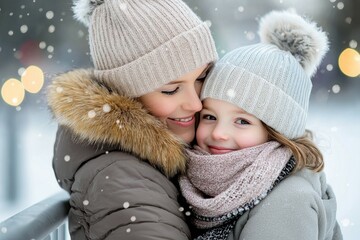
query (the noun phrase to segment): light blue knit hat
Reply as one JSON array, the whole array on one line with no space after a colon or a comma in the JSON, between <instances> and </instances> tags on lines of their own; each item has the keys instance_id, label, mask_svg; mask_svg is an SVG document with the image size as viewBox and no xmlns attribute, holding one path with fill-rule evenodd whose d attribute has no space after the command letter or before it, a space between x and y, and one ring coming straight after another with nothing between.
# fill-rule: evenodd
<instances>
[{"instance_id":1,"label":"light blue knit hat","mask_svg":"<svg viewBox=\"0 0 360 240\"><path fill-rule=\"evenodd\" d=\"M305 131L309 100L312 86L311 78L328 49L328 40L326 34L313 23L306 20L292 11L272 11L261 19L259 31L261 43L235 49L227 54L220 60L216 64L208 76L202 90L201 99L212 98L226 101L236 105L263 121L263 122L288 138L292 139L302 136Z\"/></svg>"}]
</instances>

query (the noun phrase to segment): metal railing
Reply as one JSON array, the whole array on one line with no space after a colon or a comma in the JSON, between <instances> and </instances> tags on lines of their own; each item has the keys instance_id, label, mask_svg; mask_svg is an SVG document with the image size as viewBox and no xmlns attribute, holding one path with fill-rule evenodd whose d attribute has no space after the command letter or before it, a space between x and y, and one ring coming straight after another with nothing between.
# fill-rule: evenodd
<instances>
[{"instance_id":1,"label":"metal railing","mask_svg":"<svg viewBox=\"0 0 360 240\"><path fill-rule=\"evenodd\" d=\"M64 191L41 201L0 223L0 240L66 240L67 232L67 216L69 209L69 205L68 201L69 197Z\"/></svg>"}]
</instances>

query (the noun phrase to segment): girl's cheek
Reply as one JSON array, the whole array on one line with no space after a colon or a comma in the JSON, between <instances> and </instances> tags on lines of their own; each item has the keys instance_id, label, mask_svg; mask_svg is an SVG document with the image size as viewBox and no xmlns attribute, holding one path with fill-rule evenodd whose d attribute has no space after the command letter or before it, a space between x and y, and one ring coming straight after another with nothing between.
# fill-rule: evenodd
<instances>
[{"instance_id":1,"label":"girl's cheek","mask_svg":"<svg viewBox=\"0 0 360 240\"><path fill-rule=\"evenodd\" d=\"M206 134L207 131L210 135L210 129L207 129L204 125L200 123L196 132L196 136L197 142L199 145L201 142L201 145L206 137L207 132Z\"/></svg>"}]
</instances>

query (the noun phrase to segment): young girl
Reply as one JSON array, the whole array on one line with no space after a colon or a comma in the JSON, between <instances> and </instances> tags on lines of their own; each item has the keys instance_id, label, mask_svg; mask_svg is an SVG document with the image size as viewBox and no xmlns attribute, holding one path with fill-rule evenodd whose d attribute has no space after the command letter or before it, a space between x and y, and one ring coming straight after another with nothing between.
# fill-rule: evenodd
<instances>
[{"instance_id":1,"label":"young girl","mask_svg":"<svg viewBox=\"0 0 360 240\"><path fill-rule=\"evenodd\" d=\"M336 220L336 200L331 187L326 184L325 175L322 171L324 165L322 155L305 130L306 119L310 93L312 86L310 79L328 49L327 36L312 23L289 11L290 12L271 12L260 21L260 32L262 43L239 48L227 54L218 62L208 76L202 90L203 109L200 116L200 122L196 133L197 145L193 151L189 151L189 161L186 175L180 178L181 191L191 207L191 218L197 230L198 239L212 239L289 240L342 239L342 235Z\"/></svg>"},{"instance_id":2,"label":"young girl","mask_svg":"<svg viewBox=\"0 0 360 240\"><path fill-rule=\"evenodd\" d=\"M180 205L178 201L179 192L171 177L185 170L186 158L184 151L185 144L193 140L195 133L195 115L202 107L199 97L200 89L209 65L217 59L216 49L208 25L204 22L181 0L77 0L74 7L76 17L89 26L89 46L94 69L79 69L59 75L49 87L48 96L49 105L59 126L54 147L53 167L59 185L70 193L69 230L73 240L93 239L101 240L122 239L140 240L167 239L185 240L190 238L190 232L183 212L179 211Z\"/></svg>"}]
</instances>

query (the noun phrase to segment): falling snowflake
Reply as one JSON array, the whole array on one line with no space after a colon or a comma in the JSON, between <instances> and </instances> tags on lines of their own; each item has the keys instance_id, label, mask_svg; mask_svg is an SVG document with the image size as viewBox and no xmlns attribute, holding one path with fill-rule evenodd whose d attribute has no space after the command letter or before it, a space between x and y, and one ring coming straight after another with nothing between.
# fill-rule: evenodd
<instances>
[{"instance_id":1,"label":"falling snowflake","mask_svg":"<svg viewBox=\"0 0 360 240\"><path fill-rule=\"evenodd\" d=\"M46 12L46 18L48 19L52 19L54 16L54 12L53 11L50 11Z\"/></svg>"},{"instance_id":2,"label":"falling snowflake","mask_svg":"<svg viewBox=\"0 0 360 240\"><path fill-rule=\"evenodd\" d=\"M7 228L6 227L2 227L1 230L2 233L7 233Z\"/></svg>"},{"instance_id":3,"label":"falling snowflake","mask_svg":"<svg viewBox=\"0 0 360 240\"><path fill-rule=\"evenodd\" d=\"M246 38L250 41L254 40L255 38L255 34L254 33L250 31L251 32L246 32L245 35L246 33Z\"/></svg>"},{"instance_id":4,"label":"falling snowflake","mask_svg":"<svg viewBox=\"0 0 360 240\"><path fill-rule=\"evenodd\" d=\"M106 114L107 113L111 111L111 108L109 104L104 104L103 106L103 110Z\"/></svg>"},{"instance_id":5,"label":"falling snowflake","mask_svg":"<svg viewBox=\"0 0 360 240\"><path fill-rule=\"evenodd\" d=\"M129 202L124 202L123 206L125 209L129 208L130 205Z\"/></svg>"},{"instance_id":6,"label":"falling snowflake","mask_svg":"<svg viewBox=\"0 0 360 240\"><path fill-rule=\"evenodd\" d=\"M92 110L88 112L88 117L90 118L94 118L96 116L96 112L93 110Z\"/></svg>"},{"instance_id":7,"label":"falling snowflake","mask_svg":"<svg viewBox=\"0 0 360 240\"><path fill-rule=\"evenodd\" d=\"M212 26L212 22L210 20L206 20L205 23L209 26L207 27L211 27Z\"/></svg>"},{"instance_id":8,"label":"falling snowflake","mask_svg":"<svg viewBox=\"0 0 360 240\"><path fill-rule=\"evenodd\" d=\"M340 11L341 10L344 8L344 3L343 2L339 2L337 5L337 7Z\"/></svg>"},{"instance_id":9,"label":"falling snowflake","mask_svg":"<svg viewBox=\"0 0 360 240\"><path fill-rule=\"evenodd\" d=\"M239 12L244 12L244 7L243 6L239 6L238 9Z\"/></svg>"},{"instance_id":10,"label":"falling snowflake","mask_svg":"<svg viewBox=\"0 0 360 240\"><path fill-rule=\"evenodd\" d=\"M333 132L337 132L338 130L338 128L334 126L335 127L331 127L330 131Z\"/></svg>"},{"instance_id":11,"label":"falling snowflake","mask_svg":"<svg viewBox=\"0 0 360 240\"><path fill-rule=\"evenodd\" d=\"M134 216L133 216L129 219L133 222L137 221L136 220L136 217Z\"/></svg>"},{"instance_id":12,"label":"falling snowflake","mask_svg":"<svg viewBox=\"0 0 360 240\"><path fill-rule=\"evenodd\" d=\"M25 71L25 68L22 67L18 69L18 72L19 76L22 76Z\"/></svg>"},{"instance_id":13,"label":"falling snowflake","mask_svg":"<svg viewBox=\"0 0 360 240\"><path fill-rule=\"evenodd\" d=\"M57 87L56 90L57 93L59 93L63 92L63 88L61 87Z\"/></svg>"},{"instance_id":14,"label":"falling snowflake","mask_svg":"<svg viewBox=\"0 0 360 240\"><path fill-rule=\"evenodd\" d=\"M28 26L26 25L22 25L20 28L20 32L22 33L26 33L28 30Z\"/></svg>"},{"instance_id":15,"label":"falling snowflake","mask_svg":"<svg viewBox=\"0 0 360 240\"><path fill-rule=\"evenodd\" d=\"M54 51L54 47L50 45L47 47L47 51L50 53L52 53Z\"/></svg>"},{"instance_id":16,"label":"falling snowflake","mask_svg":"<svg viewBox=\"0 0 360 240\"><path fill-rule=\"evenodd\" d=\"M344 227L348 227L352 224L351 223L350 219L344 218L346 219L342 219L341 222L342 226Z\"/></svg>"},{"instance_id":17,"label":"falling snowflake","mask_svg":"<svg viewBox=\"0 0 360 240\"><path fill-rule=\"evenodd\" d=\"M43 41L42 40L39 44L39 48L41 49L45 49L46 47L46 43Z\"/></svg>"},{"instance_id":18,"label":"falling snowflake","mask_svg":"<svg viewBox=\"0 0 360 240\"><path fill-rule=\"evenodd\" d=\"M356 40L352 40L349 42L349 46L354 49L357 47L357 41Z\"/></svg>"},{"instance_id":19,"label":"falling snowflake","mask_svg":"<svg viewBox=\"0 0 360 240\"><path fill-rule=\"evenodd\" d=\"M236 93L235 93L234 89L229 89L226 94L228 94L226 95L230 98L234 98Z\"/></svg>"},{"instance_id":20,"label":"falling snowflake","mask_svg":"<svg viewBox=\"0 0 360 240\"><path fill-rule=\"evenodd\" d=\"M332 90L335 94L339 93L341 89L339 85L335 84L332 88Z\"/></svg>"},{"instance_id":21,"label":"falling snowflake","mask_svg":"<svg viewBox=\"0 0 360 240\"><path fill-rule=\"evenodd\" d=\"M54 25L50 25L48 29L49 34L50 33L54 33L55 31L55 26Z\"/></svg>"},{"instance_id":22,"label":"falling snowflake","mask_svg":"<svg viewBox=\"0 0 360 240\"><path fill-rule=\"evenodd\" d=\"M184 207L180 207L179 210L181 212L185 211L184 210Z\"/></svg>"},{"instance_id":23,"label":"falling snowflake","mask_svg":"<svg viewBox=\"0 0 360 240\"><path fill-rule=\"evenodd\" d=\"M128 227L126 230L127 233L130 233L131 231L130 227L129 229Z\"/></svg>"},{"instance_id":24,"label":"falling snowflake","mask_svg":"<svg viewBox=\"0 0 360 240\"><path fill-rule=\"evenodd\" d=\"M327 71L332 71L333 69L333 65L332 64L328 64L326 67Z\"/></svg>"},{"instance_id":25,"label":"falling snowflake","mask_svg":"<svg viewBox=\"0 0 360 240\"><path fill-rule=\"evenodd\" d=\"M70 160L70 156L68 155L67 154L64 158L65 162L69 162Z\"/></svg>"},{"instance_id":26,"label":"falling snowflake","mask_svg":"<svg viewBox=\"0 0 360 240\"><path fill-rule=\"evenodd\" d=\"M89 206L89 201L88 200L84 200L83 203L83 205L87 206L88 204Z\"/></svg>"}]
</instances>

